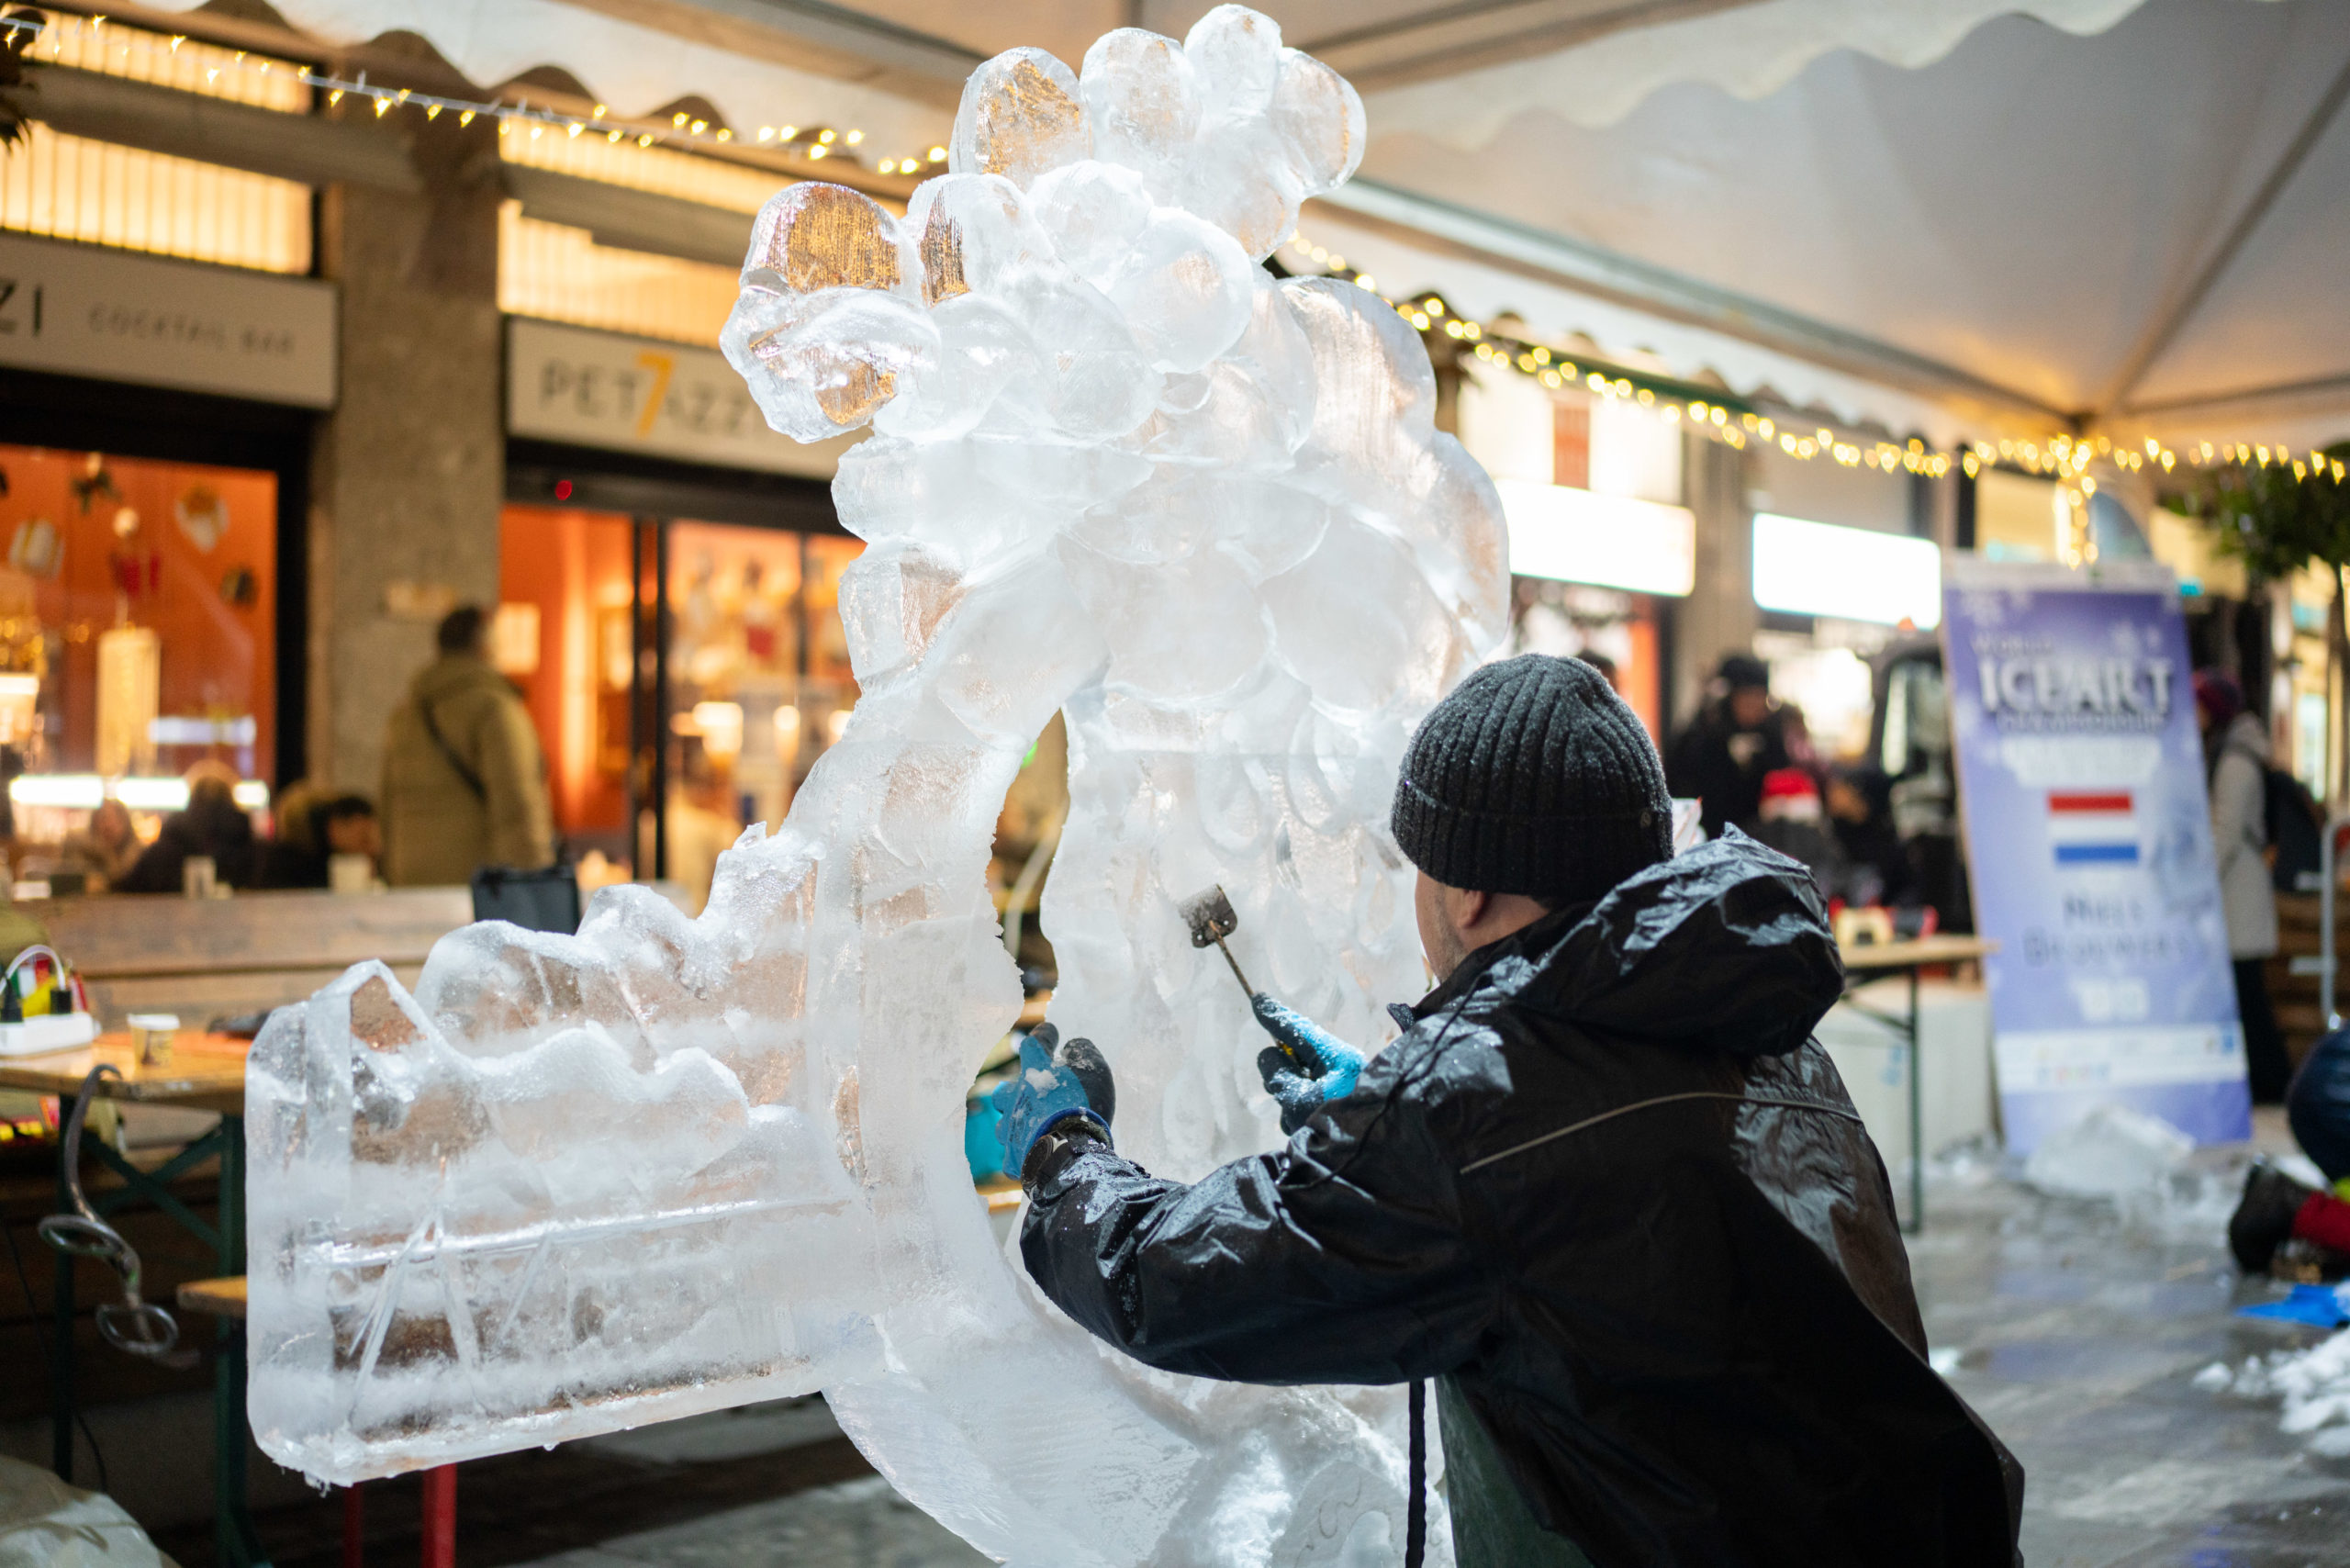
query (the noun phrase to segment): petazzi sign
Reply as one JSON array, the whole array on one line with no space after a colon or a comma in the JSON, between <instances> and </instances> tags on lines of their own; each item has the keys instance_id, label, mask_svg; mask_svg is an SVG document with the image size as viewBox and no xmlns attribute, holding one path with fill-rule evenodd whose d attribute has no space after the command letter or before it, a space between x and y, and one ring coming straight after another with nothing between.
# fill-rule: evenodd
<instances>
[{"instance_id":1,"label":"petazzi sign","mask_svg":"<svg viewBox=\"0 0 2350 1568\"><path fill-rule=\"evenodd\" d=\"M740 376L718 351L513 316L508 319L507 427L511 435L682 461L830 479L854 436L806 445L769 430Z\"/></svg>"},{"instance_id":2,"label":"petazzi sign","mask_svg":"<svg viewBox=\"0 0 2350 1568\"><path fill-rule=\"evenodd\" d=\"M0 364L100 379L185 389L314 409L332 407L337 390L337 296L333 285L11 234L0 234Z\"/></svg>"}]
</instances>

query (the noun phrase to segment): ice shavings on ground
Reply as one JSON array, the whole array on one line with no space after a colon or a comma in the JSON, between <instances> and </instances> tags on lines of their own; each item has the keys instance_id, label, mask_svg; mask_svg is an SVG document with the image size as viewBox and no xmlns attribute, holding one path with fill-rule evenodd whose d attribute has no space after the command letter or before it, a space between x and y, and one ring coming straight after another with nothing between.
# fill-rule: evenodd
<instances>
[{"instance_id":1,"label":"ice shavings on ground","mask_svg":"<svg viewBox=\"0 0 2350 1568\"><path fill-rule=\"evenodd\" d=\"M2245 1399L2280 1399L2282 1431L2303 1437L2311 1451L2328 1458L2350 1458L2350 1330L2344 1330L2306 1350L2276 1351L2249 1358L2238 1368L2231 1369L2226 1362L2213 1362L2192 1380L2197 1388Z\"/></svg>"},{"instance_id":2,"label":"ice shavings on ground","mask_svg":"<svg viewBox=\"0 0 2350 1568\"><path fill-rule=\"evenodd\" d=\"M2099 1106L2068 1128L2045 1137L2025 1160L2024 1180L2043 1192L2070 1196L2118 1197L2156 1187L2195 1150L2192 1137L2158 1117L2117 1105Z\"/></svg>"},{"instance_id":3,"label":"ice shavings on ground","mask_svg":"<svg viewBox=\"0 0 2350 1568\"><path fill-rule=\"evenodd\" d=\"M2044 1137L2021 1164L2020 1177L2027 1185L2053 1197L2109 1203L2126 1225L2142 1231L2181 1239L2221 1237L2241 1193L2249 1149L2229 1145L2198 1148L2189 1134L2158 1117L2119 1105L2098 1106L2069 1127Z\"/></svg>"},{"instance_id":4,"label":"ice shavings on ground","mask_svg":"<svg viewBox=\"0 0 2350 1568\"><path fill-rule=\"evenodd\" d=\"M1401 1390L1255 1389L1157 1375L1105 1350L1050 1308L993 1239L962 1155L964 1093L1022 1004L984 879L995 820L1022 756L1057 710L1069 722L1071 809L1041 909L1061 969L1053 1021L1098 1042L1118 1076L1120 1148L1181 1179L1280 1141L1253 1064L1262 1039L1222 962L1192 948L1176 902L1220 881L1242 917L1237 944L1254 980L1341 1036L1373 1046L1393 1033L1381 1007L1422 989L1407 869L1384 824L1410 726L1505 630L1506 536L1492 484L1434 420L1437 387L1419 337L1370 291L1330 280L1276 281L1259 263L1292 229L1298 202L1352 172L1365 129L1353 91L1253 11L1219 6L1180 42L1125 28L1097 42L1079 73L1038 50L1012 50L973 73L945 174L918 187L902 218L843 186L794 184L760 213L723 346L773 425L803 441L871 424L840 465L834 503L867 548L840 589L860 700L774 834L755 826L721 860L707 911L691 921L643 887L600 890L576 937L475 925L438 945L412 996L382 966L363 966L268 1025L249 1067L252 1424L273 1458L341 1483L814 1390L896 1488L988 1553L1052 1568L1289 1568L1400 1551L1405 1470ZM1429 1562L1450 1557L1439 1508Z\"/></svg>"}]
</instances>

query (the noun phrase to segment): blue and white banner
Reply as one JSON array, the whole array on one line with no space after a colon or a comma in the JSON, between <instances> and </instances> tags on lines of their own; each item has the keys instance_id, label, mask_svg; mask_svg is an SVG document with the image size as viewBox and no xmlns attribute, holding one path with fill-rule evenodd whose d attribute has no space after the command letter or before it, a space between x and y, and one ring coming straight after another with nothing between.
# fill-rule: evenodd
<instances>
[{"instance_id":1,"label":"blue and white banner","mask_svg":"<svg viewBox=\"0 0 2350 1568\"><path fill-rule=\"evenodd\" d=\"M2169 570L2139 563L2085 574L2058 567L1955 558L1945 574L1942 631L1964 834L1978 932L1999 945L1986 963L2003 1119L2009 1149L2021 1154L2103 1103L2159 1115L2203 1142L2244 1140L2251 1135L2244 1050L2222 916L2182 611Z\"/></svg>"}]
</instances>

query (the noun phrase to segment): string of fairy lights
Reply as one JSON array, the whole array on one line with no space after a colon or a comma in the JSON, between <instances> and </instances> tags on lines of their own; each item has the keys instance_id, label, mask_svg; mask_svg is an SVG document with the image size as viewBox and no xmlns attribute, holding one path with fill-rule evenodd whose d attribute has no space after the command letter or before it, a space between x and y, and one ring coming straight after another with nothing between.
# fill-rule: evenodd
<instances>
[{"instance_id":1,"label":"string of fairy lights","mask_svg":"<svg viewBox=\"0 0 2350 1568\"><path fill-rule=\"evenodd\" d=\"M2061 431L2038 439L1978 440L1953 450L1937 450L1917 437L1899 442L1818 423L1777 420L1727 391L1561 352L1524 336L1458 315L1438 293L1395 298L1378 289L1377 280L1301 232L1288 243L1292 257L1371 291L1424 334L1461 343L1481 363L1516 371L1558 391L1573 386L1600 398L1628 399L1734 448L1767 443L1793 458L1940 477L1957 465L1970 479L1993 465L2051 476L2086 495L2096 491L2089 466L2102 458L2129 472L2233 465L2290 467L2298 478L2313 472L2344 480L2345 465L2317 451L2300 453L2281 443L2203 442L2177 450L2149 437L2141 449ZM29 56L73 66L125 66L142 55L150 77L173 75L185 50L213 88L225 73L247 73L251 83L291 80L338 105L348 95L366 99L376 118L414 110L429 121L452 113L462 126L493 116L502 135L597 137L614 146L663 147L706 153L738 144L787 153L814 163L832 158L862 164L867 134L861 128L780 123L744 133L681 110L662 120L616 116L602 103L582 112L512 98L466 99L370 83L364 69L350 79L285 60L92 17L0 17L0 26ZM882 175L923 176L944 171L948 149L934 144L912 154L881 158L873 167Z\"/></svg>"},{"instance_id":2,"label":"string of fairy lights","mask_svg":"<svg viewBox=\"0 0 2350 1568\"><path fill-rule=\"evenodd\" d=\"M2134 448L2105 437L2056 432L2041 439L1977 440L1951 451L1935 450L1919 437L1898 442L1813 423L1798 426L1774 419L1731 395L1614 364L1574 358L1537 342L1457 314L1437 292L1400 297L1382 292L1375 277L1348 263L1346 257L1299 233L1288 244L1293 257L1371 292L1419 331L1461 342L1479 362L1516 371L1555 391L1577 386L1595 396L1631 400L1737 449L1764 442L1798 460L1828 459L1841 465L1941 476L1956 465L1971 479L1988 466L1999 465L2050 476L2087 496L2096 494L2097 481L2087 470L2100 458L2129 473L2232 465L2290 467L2298 480L2313 473L2342 482L2350 473L2343 461L2315 450L2300 452L2282 443L2203 442L2175 449L2152 437Z\"/></svg>"},{"instance_id":3,"label":"string of fairy lights","mask_svg":"<svg viewBox=\"0 0 2350 1568\"><path fill-rule=\"evenodd\" d=\"M247 72L255 79L276 77L324 93L330 106L349 96L367 99L378 119L397 110L415 110L431 121L448 112L464 126L484 116L497 118L502 135L520 128L534 137L557 132L573 139L593 134L614 145L663 146L706 152L733 145L781 151L815 162L833 157L861 163L867 134L861 128L789 124L764 125L738 135L733 128L680 110L663 119L616 116L602 103L582 112L531 103L521 96L468 99L370 83L364 70L347 78L290 61L134 28L100 15L83 17L0 17L0 28L14 36L34 35L26 50L31 57L77 66L93 48L102 49L121 63L140 56L159 73L185 50L200 51L207 87L217 87L223 74ZM911 154L881 158L874 167L880 174L912 176L944 171L948 151L944 145L934 145Z\"/></svg>"}]
</instances>

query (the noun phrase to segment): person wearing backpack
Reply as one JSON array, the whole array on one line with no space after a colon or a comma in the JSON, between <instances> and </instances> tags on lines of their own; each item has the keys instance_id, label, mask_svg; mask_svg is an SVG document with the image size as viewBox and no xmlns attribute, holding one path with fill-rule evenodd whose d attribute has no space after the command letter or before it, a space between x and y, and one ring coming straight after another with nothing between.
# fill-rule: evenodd
<instances>
[{"instance_id":1,"label":"person wearing backpack","mask_svg":"<svg viewBox=\"0 0 2350 1568\"><path fill-rule=\"evenodd\" d=\"M2246 711L2241 689L2232 677L2210 668L2195 674L2193 684L2199 725L2202 733L2222 907L2243 1028L2252 1098L2257 1103L2281 1103L2291 1070L2266 989L2264 963L2278 951L2278 922L2269 862L2268 802L2269 748L2266 729L2258 715Z\"/></svg>"},{"instance_id":2,"label":"person wearing backpack","mask_svg":"<svg viewBox=\"0 0 2350 1568\"><path fill-rule=\"evenodd\" d=\"M2266 767L2265 818L2272 885L2279 892L2314 892L2322 889L2322 846L2325 815L2304 782L2272 763Z\"/></svg>"}]
</instances>

